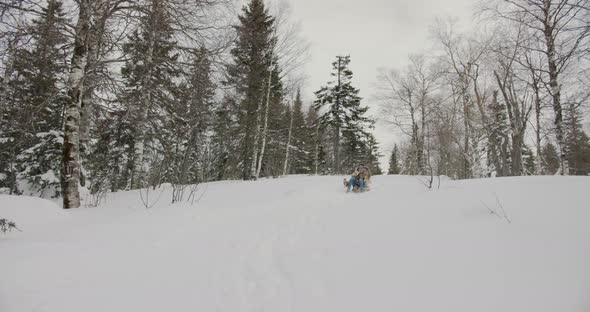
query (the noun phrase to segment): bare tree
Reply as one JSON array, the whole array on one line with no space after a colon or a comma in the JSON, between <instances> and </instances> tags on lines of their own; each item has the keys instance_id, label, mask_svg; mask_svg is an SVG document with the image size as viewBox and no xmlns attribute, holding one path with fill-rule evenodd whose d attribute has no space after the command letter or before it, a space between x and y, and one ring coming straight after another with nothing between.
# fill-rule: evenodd
<instances>
[{"instance_id":1,"label":"bare tree","mask_svg":"<svg viewBox=\"0 0 590 312\"><path fill-rule=\"evenodd\" d=\"M481 63L489 49L491 37L483 34L479 34L481 38L466 37L460 34L455 33L453 22L438 21L432 29L435 39L444 52L439 58L447 68L447 80L450 86L453 100L460 105L464 131L461 144L457 139L458 144L462 146L463 152L463 178L471 178L477 175L480 166L479 143L482 134L477 128L475 122L477 117L473 106L483 104L483 94L479 93L479 85L481 76L479 72Z\"/></svg>"},{"instance_id":2,"label":"bare tree","mask_svg":"<svg viewBox=\"0 0 590 312\"><path fill-rule=\"evenodd\" d=\"M377 100L381 103L381 111L387 116L385 121L395 126L410 138L411 160L406 169L412 174L424 174L426 170L425 154L426 136L426 125L431 121L433 110L437 108L438 104L432 94L440 88L439 81L441 73L429 64L425 56L421 55L411 55L409 66L402 72L393 70L380 72L379 79Z\"/></svg>"},{"instance_id":3,"label":"bare tree","mask_svg":"<svg viewBox=\"0 0 590 312\"><path fill-rule=\"evenodd\" d=\"M546 62L544 70L548 77L546 88L551 97L553 109L555 116L554 122L556 138L560 149L561 174L569 175L568 149L565 139L565 132L563 122L562 98L564 90L565 74L570 70L573 63L577 58L588 52L588 39L590 35L590 28L588 24L588 0L497 0L482 2L482 11L486 14L503 18L521 24L527 28L536 40L543 43L542 48L538 51L544 54ZM530 46L529 49L536 50L537 46Z\"/></svg>"},{"instance_id":4,"label":"bare tree","mask_svg":"<svg viewBox=\"0 0 590 312\"><path fill-rule=\"evenodd\" d=\"M89 33L94 7L102 7L103 1L94 1L94 6L92 0L80 0L79 7L79 15L77 25L75 31L75 41L68 84L68 100L65 113L64 142L63 150L62 171L63 205L65 209L80 207L80 196L79 192L80 172L80 155L79 151L80 141L80 113L83 94L83 86L85 75L85 69L88 63L89 53Z\"/></svg>"}]
</instances>

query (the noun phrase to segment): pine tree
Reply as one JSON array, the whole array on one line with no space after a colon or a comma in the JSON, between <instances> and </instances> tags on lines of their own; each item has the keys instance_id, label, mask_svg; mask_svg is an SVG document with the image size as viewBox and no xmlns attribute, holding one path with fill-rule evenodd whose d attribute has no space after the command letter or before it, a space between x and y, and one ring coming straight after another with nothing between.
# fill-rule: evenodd
<instances>
[{"instance_id":1,"label":"pine tree","mask_svg":"<svg viewBox=\"0 0 590 312\"><path fill-rule=\"evenodd\" d=\"M311 172L307 160L309 152L306 148L309 146L308 141L310 141L310 134L306 126L305 115L303 111L303 103L302 103L300 91L298 90L292 110L293 118L293 137L291 145L292 145L294 150L293 155L293 164L291 169L291 173L298 174L305 174Z\"/></svg>"},{"instance_id":2,"label":"pine tree","mask_svg":"<svg viewBox=\"0 0 590 312\"><path fill-rule=\"evenodd\" d=\"M333 69L332 75L335 79L315 93L317 98L314 104L314 108L320 112L319 123L320 127L332 133L332 168L335 173L342 173L342 166L352 166L359 162L363 145L363 139L368 134L364 130L373 126L371 121L364 116L368 108L360 105L361 98L358 95L360 91L352 86L352 81L353 73L348 67L350 60L349 56L338 56L336 61L332 63Z\"/></svg>"},{"instance_id":3,"label":"pine tree","mask_svg":"<svg viewBox=\"0 0 590 312\"><path fill-rule=\"evenodd\" d=\"M274 18L269 15L262 0L251 0L248 5L243 7L242 13L239 17L240 24L236 27L238 36L231 54L233 58L233 64L228 67L229 78L227 84L234 86L241 99L239 103L240 110L238 116L238 123L241 129L239 137L235 138L240 144L240 158L239 167L243 179L255 179L258 156L258 148L260 139L262 111L268 89L268 78L274 60L272 55L274 26Z\"/></svg>"},{"instance_id":4,"label":"pine tree","mask_svg":"<svg viewBox=\"0 0 590 312\"><path fill-rule=\"evenodd\" d=\"M133 128L127 116L127 111L121 109L111 111L99 116L95 122L93 135L97 141L91 145L88 151L88 159L86 165L88 173L89 184L87 184L91 194L95 195L108 190L114 192L127 189L132 169L128 166L132 165L128 157L133 154Z\"/></svg>"},{"instance_id":5,"label":"pine tree","mask_svg":"<svg viewBox=\"0 0 590 312\"><path fill-rule=\"evenodd\" d=\"M506 115L506 106L498 101L497 96L498 92L494 92L492 101L489 108L493 122L489 127L488 142L488 158L490 171L495 173L496 176L509 176L511 172L510 144L508 119Z\"/></svg>"},{"instance_id":6,"label":"pine tree","mask_svg":"<svg viewBox=\"0 0 590 312\"><path fill-rule=\"evenodd\" d=\"M305 117L306 129L308 136L304 149L306 150L305 169L311 174L319 174L326 171L325 153L323 153L323 145L324 139L323 130L320 129L319 124L319 117L315 108L314 107L310 107Z\"/></svg>"},{"instance_id":7,"label":"pine tree","mask_svg":"<svg viewBox=\"0 0 590 312\"><path fill-rule=\"evenodd\" d=\"M542 149L542 155L544 166L544 172L547 174L552 175L556 173L560 168L559 156L556 146L548 142Z\"/></svg>"},{"instance_id":8,"label":"pine tree","mask_svg":"<svg viewBox=\"0 0 590 312\"><path fill-rule=\"evenodd\" d=\"M162 138L163 168L165 168L163 179L173 185L174 189L173 202L183 200L183 187L188 184L195 184L208 181L213 173L211 169L213 161L211 157L211 144L208 132L212 129L213 113L213 100L215 88L211 78L211 62L206 48L201 48L194 52L186 79L178 88L178 92L175 97L176 99L166 111L169 116L163 124L166 131L159 131L166 136Z\"/></svg>"},{"instance_id":9,"label":"pine tree","mask_svg":"<svg viewBox=\"0 0 590 312\"><path fill-rule=\"evenodd\" d=\"M397 144L395 144L390 157L389 164L388 174L393 175L395 175L400 174L399 161L398 162L399 154L399 150Z\"/></svg>"},{"instance_id":10,"label":"pine tree","mask_svg":"<svg viewBox=\"0 0 590 312\"><path fill-rule=\"evenodd\" d=\"M214 108L214 113L212 129L214 133L212 137L212 152L215 157L214 163L212 167L214 171L212 174L217 180L236 179L241 177L241 170L239 169L240 159L240 142L236 138L241 137L240 132L241 128L237 122L239 113L239 105L234 97L226 95L216 108Z\"/></svg>"},{"instance_id":11,"label":"pine tree","mask_svg":"<svg viewBox=\"0 0 590 312\"><path fill-rule=\"evenodd\" d=\"M566 114L564 118L565 140L569 154L569 174L574 175L588 175L590 172L590 140L588 136L585 132L582 126L582 115L578 106L572 105L566 110Z\"/></svg>"},{"instance_id":12,"label":"pine tree","mask_svg":"<svg viewBox=\"0 0 590 312\"><path fill-rule=\"evenodd\" d=\"M367 138L366 149L366 153L367 157L364 163L370 170L372 175L380 175L383 173L380 165L379 158L382 156L379 151L379 145L373 135L369 134Z\"/></svg>"},{"instance_id":13,"label":"pine tree","mask_svg":"<svg viewBox=\"0 0 590 312\"><path fill-rule=\"evenodd\" d=\"M24 82L24 76L19 74L19 70L17 63L20 58L21 49L19 47L20 36L16 34L11 37L6 38L7 46L6 51L7 55L4 61L4 74L2 78L0 104L0 186L3 190L7 189L9 194L21 194L18 181L18 171L16 167L17 158L23 148L24 138L27 131L22 126L21 120L23 120L24 109L22 109L27 88L23 88Z\"/></svg>"},{"instance_id":14,"label":"pine tree","mask_svg":"<svg viewBox=\"0 0 590 312\"><path fill-rule=\"evenodd\" d=\"M10 118L15 122L9 142L17 143L11 149L14 156L12 166L12 179L17 180L26 180L34 192L42 195L48 190L52 191L51 195L56 197L60 195L60 165L63 137L62 129L64 108L66 96L63 87L63 80L65 76L67 51L64 46L68 43L65 34L65 15L62 2L57 0L47 1L47 6L42 9L43 13L38 19L34 19L29 29L33 43L31 51L23 47L15 51L13 69L16 74L9 83L13 100Z\"/></svg>"},{"instance_id":15,"label":"pine tree","mask_svg":"<svg viewBox=\"0 0 590 312\"><path fill-rule=\"evenodd\" d=\"M173 95L177 93L174 79L180 75L177 63L178 56L177 49L177 44L173 39L173 30L170 23L171 18L168 14L165 0L151 0L147 8L146 14L142 16L139 29L135 30L123 48L125 54L128 60L122 69L122 73L125 84L125 90L120 100L126 107L129 117L132 122L134 143L133 154L129 157L131 172L129 184L131 188L139 188L145 186L146 169L155 166L161 159L146 159L145 155L159 155L149 152L163 148L158 143L166 142L166 133L157 132L156 127L161 126L167 122L165 111L169 112L171 107L176 104ZM160 136L160 142L155 141L155 135Z\"/></svg>"},{"instance_id":16,"label":"pine tree","mask_svg":"<svg viewBox=\"0 0 590 312\"><path fill-rule=\"evenodd\" d=\"M523 144L522 153L523 167L524 171L523 174L526 175L534 175L535 173L536 161L533 151L530 147L525 144Z\"/></svg>"}]
</instances>

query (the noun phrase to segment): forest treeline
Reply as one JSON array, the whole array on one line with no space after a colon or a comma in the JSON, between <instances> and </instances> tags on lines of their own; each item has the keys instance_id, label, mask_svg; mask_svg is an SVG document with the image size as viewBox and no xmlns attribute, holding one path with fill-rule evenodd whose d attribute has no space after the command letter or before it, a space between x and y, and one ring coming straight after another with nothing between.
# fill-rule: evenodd
<instances>
[{"instance_id":1,"label":"forest treeline","mask_svg":"<svg viewBox=\"0 0 590 312\"><path fill-rule=\"evenodd\" d=\"M276 177L288 174L321 174L342 173L361 163L369 165L378 173L378 145L372 133L373 124L358 96L359 90L353 87L349 56L337 56L333 65L333 79L317 92L317 100L304 106L300 90L302 83L301 65L306 61L307 45L285 9L271 8L262 0L251 0L237 13L229 0L77 0L4 0L0 5L0 40L1 66L0 89L0 188L11 194L30 193L64 198L64 208L79 207L81 189L98 198L107 192L157 187L168 182L174 187L173 201L185 200L191 193L185 187L203 182L232 179L255 180L262 177Z\"/></svg>"},{"instance_id":2,"label":"forest treeline","mask_svg":"<svg viewBox=\"0 0 590 312\"><path fill-rule=\"evenodd\" d=\"M538 175L543 174L590 175L590 142L583 123L584 116L588 114L588 100L590 93L590 2L586 0L481 0L474 13L477 18L476 26L463 31L454 20L439 19L431 27L431 50L427 53L411 55L405 68L381 71L376 99L380 103L383 119L395 127L403 138L391 151L389 173L444 175L459 179L499 176Z\"/></svg>"}]
</instances>

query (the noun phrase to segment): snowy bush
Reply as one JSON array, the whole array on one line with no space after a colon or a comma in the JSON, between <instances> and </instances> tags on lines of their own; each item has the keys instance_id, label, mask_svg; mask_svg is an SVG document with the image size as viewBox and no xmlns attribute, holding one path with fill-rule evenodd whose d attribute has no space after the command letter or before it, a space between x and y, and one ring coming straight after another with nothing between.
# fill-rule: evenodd
<instances>
[{"instance_id":1,"label":"snowy bush","mask_svg":"<svg viewBox=\"0 0 590 312\"><path fill-rule=\"evenodd\" d=\"M14 230L19 230L15 223L14 222L4 218L0 219L0 230L3 234L4 233Z\"/></svg>"}]
</instances>

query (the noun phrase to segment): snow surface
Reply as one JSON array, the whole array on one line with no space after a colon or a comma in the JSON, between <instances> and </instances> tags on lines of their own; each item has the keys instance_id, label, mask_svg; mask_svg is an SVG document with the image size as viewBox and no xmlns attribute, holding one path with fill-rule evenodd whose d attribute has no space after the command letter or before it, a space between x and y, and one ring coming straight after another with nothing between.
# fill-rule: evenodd
<instances>
[{"instance_id":1,"label":"snow surface","mask_svg":"<svg viewBox=\"0 0 590 312\"><path fill-rule=\"evenodd\" d=\"M179 204L169 206L170 190L151 192L150 198L159 200L151 210L143 208L137 191L110 194L102 207L62 211L53 202L27 197L0 196L0 216L15 220L23 231L0 235L0 312L207 311L356 311L519 311L590 311L590 177L547 177L491 179L453 182L444 180L439 190L428 191L417 178L398 176L374 177L373 191L363 194L345 194L341 184L342 177L296 177L255 182L219 182L202 185L203 196L197 205Z\"/></svg>"}]
</instances>

